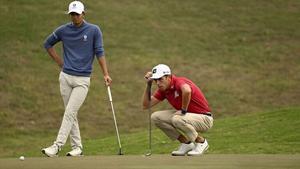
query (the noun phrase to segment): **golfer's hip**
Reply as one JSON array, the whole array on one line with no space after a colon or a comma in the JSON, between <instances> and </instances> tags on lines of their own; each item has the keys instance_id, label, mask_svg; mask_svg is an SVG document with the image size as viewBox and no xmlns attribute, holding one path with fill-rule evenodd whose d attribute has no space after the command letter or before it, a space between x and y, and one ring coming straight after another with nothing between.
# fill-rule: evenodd
<instances>
[{"instance_id":1,"label":"golfer's hip","mask_svg":"<svg viewBox=\"0 0 300 169\"><path fill-rule=\"evenodd\" d=\"M84 86L88 88L90 84L90 77L82 76L71 75L66 73L62 71L61 70L59 78L60 82L62 81L66 81L67 83L67 85L69 85L73 87L82 86Z\"/></svg>"}]
</instances>

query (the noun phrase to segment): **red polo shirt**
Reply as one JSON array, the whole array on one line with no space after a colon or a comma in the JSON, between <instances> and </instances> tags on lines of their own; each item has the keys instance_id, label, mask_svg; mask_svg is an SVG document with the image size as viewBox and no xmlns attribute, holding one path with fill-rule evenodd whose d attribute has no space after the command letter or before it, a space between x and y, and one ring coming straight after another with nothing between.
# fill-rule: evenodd
<instances>
[{"instance_id":1,"label":"red polo shirt","mask_svg":"<svg viewBox=\"0 0 300 169\"><path fill-rule=\"evenodd\" d=\"M170 88L165 91L160 91L162 90L157 89L154 95L155 98L161 101L165 99L166 98L171 105L177 110L181 110L182 104L182 95L181 86L184 84L188 84L191 88L191 98L187 111L190 112L200 114L204 114L211 111L209 107L208 103L201 90L190 80L184 77L177 77L173 74L171 78Z\"/></svg>"}]
</instances>

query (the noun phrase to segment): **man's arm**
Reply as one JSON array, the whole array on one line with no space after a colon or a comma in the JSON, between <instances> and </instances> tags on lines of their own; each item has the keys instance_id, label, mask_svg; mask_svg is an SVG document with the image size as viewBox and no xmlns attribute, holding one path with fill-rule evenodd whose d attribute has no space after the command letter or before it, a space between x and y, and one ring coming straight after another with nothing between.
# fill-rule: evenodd
<instances>
[{"instance_id":1,"label":"man's arm","mask_svg":"<svg viewBox=\"0 0 300 169\"><path fill-rule=\"evenodd\" d=\"M191 88L188 84L184 84L181 86L182 96L182 107L181 107L183 111L187 111L191 98Z\"/></svg>"},{"instance_id":2,"label":"man's arm","mask_svg":"<svg viewBox=\"0 0 300 169\"><path fill-rule=\"evenodd\" d=\"M151 87L149 87L148 83L147 86L144 92L143 96L143 100L142 105L143 103L143 109L146 109L151 107L159 103L161 101L157 99L153 96L151 96Z\"/></svg>"},{"instance_id":3,"label":"man's arm","mask_svg":"<svg viewBox=\"0 0 300 169\"><path fill-rule=\"evenodd\" d=\"M47 49L48 54L50 55L53 60L57 63L60 68L62 68L63 64L63 62L60 56L57 55L59 54L57 54L55 49L53 48L55 47L51 47Z\"/></svg>"},{"instance_id":4,"label":"man's arm","mask_svg":"<svg viewBox=\"0 0 300 169\"><path fill-rule=\"evenodd\" d=\"M110 86L110 85L112 82L112 80L110 76L109 75L106 62L105 56L100 56L102 57L97 57L98 59L99 64L102 70L104 80L106 85L109 86Z\"/></svg>"},{"instance_id":5,"label":"man's arm","mask_svg":"<svg viewBox=\"0 0 300 169\"><path fill-rule=\"evenodd\" d=\"M51 57L57 64L60 68L62 68L64 63L63 62L63 61L59 55L57 53L54 47L54 45L60 41L61 41L61 36L60 38L61 32L62 32L64 27L62 26L58 28L53 32L53 33L48 36L44 42L44 46L47 52Z\"/></svg>"},{"instance_id":6,"label":"man's arm","mask_svg":"<svg viewBox=\"0 0 300 169\"><path fill-rule=\"evenodd\" d=\"M151 107L155 105L161 101L155 98L156 97L151 96L151 89L152 83L153 81L149 78L152 76L152 72L147 72L144 78L146 79L147 84L145 89L144 92L142 100L143 109L146 109Z\"/></svg>"}]
</instances>

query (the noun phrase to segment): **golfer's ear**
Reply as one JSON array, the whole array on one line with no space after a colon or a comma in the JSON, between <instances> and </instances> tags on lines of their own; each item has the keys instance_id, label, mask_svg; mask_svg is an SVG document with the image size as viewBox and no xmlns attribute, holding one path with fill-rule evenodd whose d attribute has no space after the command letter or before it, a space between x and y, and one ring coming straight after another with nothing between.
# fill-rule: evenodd
<instances>
[{"instance_id":1,"label":"golfer's ear","mask_svg":"<svg viewBox=\"0 0 300 169\"><path fill-rule=\"evenodd\" d=\"M171 75L165 75L167 79L171 79Z\"/></svg>"}]
</instances>

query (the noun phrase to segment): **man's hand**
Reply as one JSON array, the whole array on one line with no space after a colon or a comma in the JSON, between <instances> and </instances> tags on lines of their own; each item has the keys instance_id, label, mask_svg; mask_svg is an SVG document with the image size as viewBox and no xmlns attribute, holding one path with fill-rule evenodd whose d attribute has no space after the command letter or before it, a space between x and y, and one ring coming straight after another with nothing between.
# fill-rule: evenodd
<instances>
[{"instance_id":1,"label":"man's hand","mask_svg":"<svg viewBox=\"0 0 300 169\"><path fill-rule=\"evenodd\" d=\"M175 115L182 115L181 110L177 110L174 114Z\"/></svg>"},{"instance_id":2,"label":"man's hand","mask_svg":"<svg viewBox=\"0 0 300 169\"><path fill-rule=\"evenodd\" d=\"M57 54L55 49L53 48L55 47L51 47L47 49L48 54L50 55L52 59L56 62L59 67L62 68L63 66L63 61L59 55Z\"/></svg>"},{"instance_id":3,"label":"man's hand","mask_svg":"<svg viewBox=\"0 0 300 169\"><path fill-rule=\"evenodd\" d=\"M107 76L104 76L105 85L108 86L110 86L112 82L112 80L110 76L109 75L105 75Z\"/></svg>"},{"instance_id":4,"label":"man's hand","mask_svg":"<svg viewBox=\"0 0 300 169\"><path fill-rule=\"evenodd\" d=\"M152 72L147 72L144 77L145 78L148 85L151 85L153 80L151 79L152 75Z\"/></svg>"}]
</instances>

